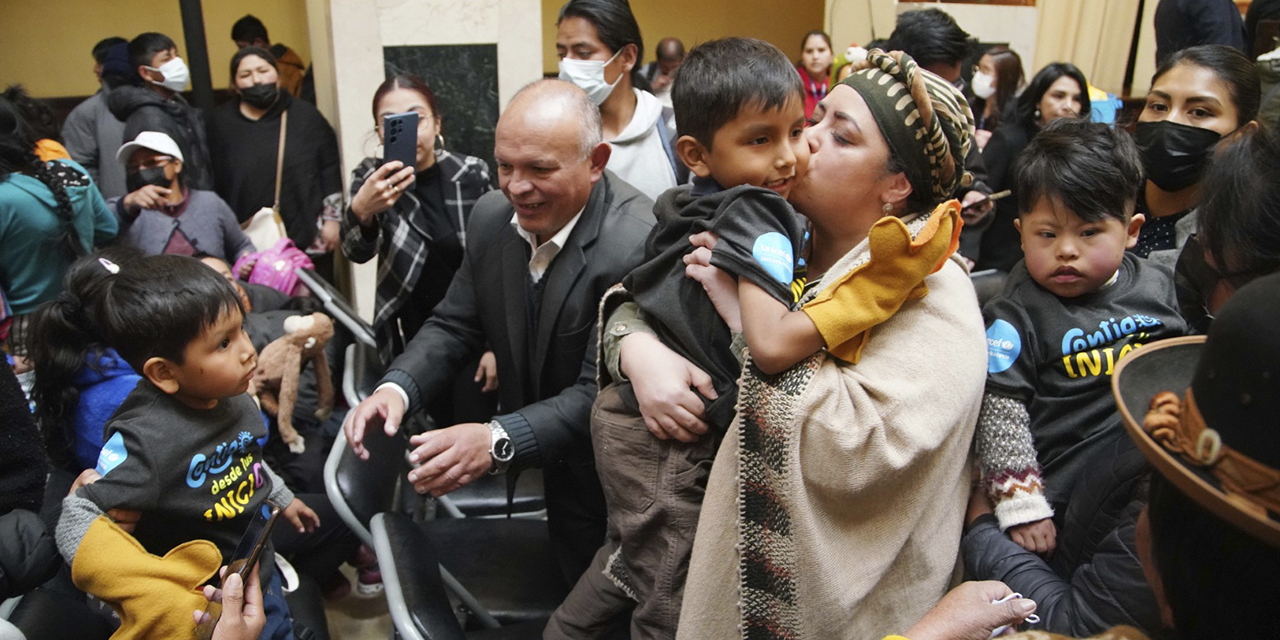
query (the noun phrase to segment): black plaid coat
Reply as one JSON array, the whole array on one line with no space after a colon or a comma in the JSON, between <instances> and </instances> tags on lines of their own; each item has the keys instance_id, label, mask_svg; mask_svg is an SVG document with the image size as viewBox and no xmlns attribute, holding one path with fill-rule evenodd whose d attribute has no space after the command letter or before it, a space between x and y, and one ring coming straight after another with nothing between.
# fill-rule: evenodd
<instances>
[{"instance_id":1,"label":"black plaid coat","mask_svg":"<svg viewBox=\"0 0 1280 640\"><path fill-rule=\"evenodd\" d=\"M379 158L364 159L354 171L347 204L341 220L341 245L344 256L356 263L365 263L376 255L380 259L375 300L374 325L384 362L390 362L392 344L404 342L392 339L395 315L410 298L415 285L421 276L432 239L422 220L422 205L413 190L406 191L390 209L376 216L377 224L371 230L361 227L349 204L366 180L382 164ZM445 206L450 215L456 216L458 228L463 230L459 240L466 249L465 231L473 206L479 197L493 188L487 166L480 158L442 151L438 151L437 162L445 179Z\"/></svg>"}]
</instances>

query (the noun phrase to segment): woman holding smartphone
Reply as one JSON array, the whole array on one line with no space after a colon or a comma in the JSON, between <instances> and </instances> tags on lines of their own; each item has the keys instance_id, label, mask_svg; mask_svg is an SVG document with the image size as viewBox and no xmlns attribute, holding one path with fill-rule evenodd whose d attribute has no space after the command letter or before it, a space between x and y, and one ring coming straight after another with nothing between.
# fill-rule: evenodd
<instances>
[{"instance_id":1,"label":"woman holding smartphone","mask_svg":"<svg viewBox=\"0 0 1280 640\"><path fill-rule=\"evenodd\" d=\"M408 167L398 160L386 162L380 157L367 157L353 172L349 203L341 219L341 248L348 259L361 264L377 255L381 262L376 293L374 326L384 364L402 352L442 299L462 261L467 223L476 200L492 187L487 165L479 158L445 151L441 128L441 118L434 93L422 79L409 75L397 75L383 82L373 96L372 109L376 131L384 147L389 143L384 121L387 116L412 112L418 114L416 166ZM487 352L477 364L475 379L486 392L498 388L493 356ZM447 425L457 421L451 406L429 407L438 424ZM464 395L476 395L461 389L455 389ZM475 419L488 420L488 414ZM441 397L448 404L448 393Z\"/></svg>"}]
</instances>

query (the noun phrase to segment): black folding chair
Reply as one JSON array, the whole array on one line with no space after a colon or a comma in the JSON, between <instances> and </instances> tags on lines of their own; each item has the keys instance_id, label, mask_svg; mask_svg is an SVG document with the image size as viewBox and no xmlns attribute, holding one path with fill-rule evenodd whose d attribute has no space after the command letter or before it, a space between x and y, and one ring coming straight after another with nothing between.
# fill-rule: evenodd
<instances>
[{"instance_id":1,"label":"black folding chair","mask_svg":"<svg viewBox=\"0 0 1280 640\"><path fill-rule=\"evenodd\" d=\"M971 281L976 291L980 307L984 305L1002 291L1008 274L1002 270L994 269L987 269L970 274Z\"/></svg>"},{"instance_id":2,"label":"black folding chair","mask_svg":"<svg viewBox=\"0 0 1280 640\"><path fill-rule=\"evenodd\" d=\"M372 528L376 550L380 558L395 556L397 563L384 567L383 580L391 617L397 635L405 640L520 639L540 638L546 620L538 619L515 625L465 633L448 597L440 569L440 558L434 543L421 526L403 514L384 513L373 517ZM412 553L393 553L393 549L412 550Z\"/></svg>"}]
</instances>

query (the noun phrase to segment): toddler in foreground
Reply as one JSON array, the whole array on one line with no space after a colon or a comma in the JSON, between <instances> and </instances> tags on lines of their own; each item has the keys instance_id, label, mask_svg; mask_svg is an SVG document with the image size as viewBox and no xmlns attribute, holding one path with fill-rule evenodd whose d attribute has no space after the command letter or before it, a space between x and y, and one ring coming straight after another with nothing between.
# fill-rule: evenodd
<instances>
[{"instance_id":1,"label":"toddler in foreground","mask_svg":"<svg viewBox=\"0 0 1280 640\"><path fill-rule=\"evenodd\" d=\"M1185 333L1170 272L1125 250L1135 245L1144 215L1134 213L1136 195L1143 179L1137 148L1128 135L1102 124L1064 119L1045 127L1018 158L1015 174L1019 213L1016 223L1026 258L1011 271L1003 292L984 307L989 355L987 387L974 441L984 485L1000 525L1023 547L1042 554L1052 551L1057 537L1052 515L1064 505L1090 461L1124 435L1110 387L1110 377L1119 359L1147 343Z\"/></svg>"},{"instance_id":2,"label":"toddler in foreground","mask_svg":"<svg viewBox=\"0 0 1280 640\"><path fill-rule=\"evenodd\" d=\"M70 331L93 330L143 377L106 426L97 471L102 478L65 498L57 532L58 547L70 565L76 585L121 609L147 612L133 623L149 625L146 637L188 637L195 631L189 608L176 599L184 595L202 609L203 599L196 590L234 549L252 518L268 498L283 508L282 518L300 531L320 526L316 514L293 494L261 458L266 427L258 407L246 393L258 355L244 330L241 302L229 283L214 271L189 257L162 255L143 258L124 267L99 259L106 276L79 290L69 290L44 310L38 321ZM292 638L290 616L281 591L279 578L269 548L260 567L268 626L263 638ZM131 539L104 514L116 507L143 512ZM150 604L138 600L139 593L157 596Z\"/></svg>"}]
</instances>

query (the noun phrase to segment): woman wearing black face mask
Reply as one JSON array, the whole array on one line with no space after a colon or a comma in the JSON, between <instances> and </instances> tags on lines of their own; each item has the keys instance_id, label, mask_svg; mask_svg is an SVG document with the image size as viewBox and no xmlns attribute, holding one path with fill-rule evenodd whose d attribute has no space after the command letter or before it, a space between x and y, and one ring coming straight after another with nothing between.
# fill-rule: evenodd
<instances>
[{"instance_id":1,"label":"woman wearing black face mask","mask_svg":"<svg viewBox=\"0 0 1280 640\"><path fill-rule=\"evenodd\" d=\"M241 222L274 203L276 167L282 119L285 123L285 144L279 211L289 236L298 247L309 252L322 275L331 276L332 264L330 253L337 247L343 187L336 137L332 128L312 104L296 99L278 87L277 61L268 50L246 46L232 57L230 69L232 87L239 97L210 111L207 125L216 191L227 201Z\"/></svg>"},{"instance_id":2,"label":"woman wearing black face mask","mask_svg":"<svg viewBox=\"0 0 1280 640\"><path fill-rule=\"evenodd\" d=\"M107 201L120 222L120 238L123 243L149 255L164 254L194 255L203 253L222 258L232 265L241 256L254 250L254 245L245 235L228 205L215 192L189 188L184 181L184 157L176 142L167 133L145 131L119 149L117 159L125 166L127 195Z\"/></svg>"},{"instance_id":3,"label":"woman wearing black face mask","mask_svg":"<svg viewBox=\"0 0 1280 640\"><path fill-rule=\"evenodd\" d=\"M1156 72L1134 134L1141 153L1147 182L1138 199L1138 211L1147 216L1137 244L1132 250L1138 255L1171 264L1180 248L1195 228L1194 211L1202 199L1201 179L1219 141L1242 127L1252 124L1260 104L1260 83L1254 64L1236 49L1220 45L1203 45L1182 50L1170 56Z\"/></svg>"}]
</instances>

